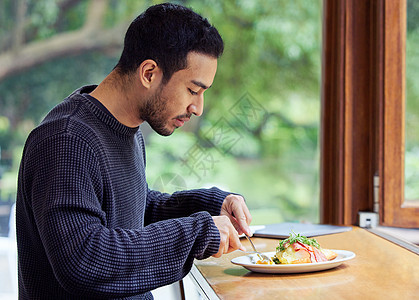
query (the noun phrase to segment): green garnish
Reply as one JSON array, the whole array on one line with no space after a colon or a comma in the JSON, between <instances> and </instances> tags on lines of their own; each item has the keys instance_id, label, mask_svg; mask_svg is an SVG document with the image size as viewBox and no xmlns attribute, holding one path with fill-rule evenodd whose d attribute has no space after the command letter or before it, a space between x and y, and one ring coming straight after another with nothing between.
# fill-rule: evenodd
<instances>
[{"instance_id":1,"label":"green garnish","mask_svg":"<svg viewBox=\"0 0 419 300\"><path fill-rule=\"evenodd\" d=\"M306 237L299 234L295 234L295 232L292 233L289 234L291 235L287 239L280 241L279 245L277 248L278 251L278 247L280 251L286 250L284 245L288 243L291 245L292 244L298 242L318 248L320 248L320 246L318 242L314 239L310 239Z\"/></svg>"}]
</instances>

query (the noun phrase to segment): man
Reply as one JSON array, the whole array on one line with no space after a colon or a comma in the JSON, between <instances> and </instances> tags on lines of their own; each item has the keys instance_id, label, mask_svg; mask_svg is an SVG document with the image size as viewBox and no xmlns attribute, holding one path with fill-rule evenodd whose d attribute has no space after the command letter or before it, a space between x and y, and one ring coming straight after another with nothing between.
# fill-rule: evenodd
<instances>
[{"instance_id":1,"label":"man","mask_svg":"<svg viewBox=\"0 0 419 300\"><path fill-rule=\"evenodd\" d=\"M152 299L151 290L178 281L188 273L195 258L219 257L224 253L243 248L238 237L243 232L250 234L249 225L251 217L242 197L215 188L176 192L172 195L150 190L146 182L144 142L139 125L146 120L158 134L168 135L188 121L192 115L201 116L203 108L203 92L212 85L217 67L217 59L223 51L223 42L216 29L200 16L187 8L172 4L162 4L151 7L132 22L126 34L123 53L114 70L97 86L86 86L78 89L52 110L38 127L32 131L25 145L19 173L17 204L17 226L19 281L19 295L21 299L78 299L101 298Z\"/></svg>"}]
</instances>

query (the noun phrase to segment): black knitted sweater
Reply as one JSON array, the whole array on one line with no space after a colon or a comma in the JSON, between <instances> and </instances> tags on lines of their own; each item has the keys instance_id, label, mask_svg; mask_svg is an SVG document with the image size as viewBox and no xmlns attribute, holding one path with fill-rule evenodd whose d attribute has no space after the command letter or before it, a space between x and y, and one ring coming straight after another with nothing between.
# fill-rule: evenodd
<instances>
[{"instance_id":1,"label":"black knitted sweater","mask_svg":"<svg viewBox=\"0 0 419 300\"><path fill-rule=\"evenodd\" d=\"M145 151L141 129L127 127L120 123L99 103L94 103L82 94L91 92L95 86L87 86L77 90L52 110L38 127L31 132L25 145L19 173L16 212L18 255L19 299L153 299L150 290L178 281L190 271L194 258L202 259L218 252L220 237L211 215L219 215L222 202L228 193L215 188L176 192L171 195L150 190L145 179Z\"/></svg>"}]
</instances>

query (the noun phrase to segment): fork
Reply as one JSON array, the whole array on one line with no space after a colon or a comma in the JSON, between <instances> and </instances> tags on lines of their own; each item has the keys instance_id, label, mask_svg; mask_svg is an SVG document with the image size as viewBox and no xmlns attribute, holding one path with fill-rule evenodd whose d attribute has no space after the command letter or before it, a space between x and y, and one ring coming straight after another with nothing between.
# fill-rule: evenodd
<instances>
[{"instance_id":1,"label":"fork","mask_svg":"<svg viewBox=\"0 0 419 300\"><path fill-rule=\"evenodd\" d=\"M264 261L266 262L273 263L272 259L266 255L257 251L253 243L250 238L247 234L244 234L247 239L250 243L254 251L258 256L262 262Z\"/></svg>"}]
</instances>

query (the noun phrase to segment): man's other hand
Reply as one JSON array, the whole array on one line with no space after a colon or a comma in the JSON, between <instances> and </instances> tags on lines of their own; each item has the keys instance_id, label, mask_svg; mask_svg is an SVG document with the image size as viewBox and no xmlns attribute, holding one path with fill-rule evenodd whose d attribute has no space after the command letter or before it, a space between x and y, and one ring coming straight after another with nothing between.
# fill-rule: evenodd
<instances>
[{"instance_id":1,"label":"man's other hand","mask_svg":"<svg viewBox=\"0 0 419 300\"><path fill-rule=\"evenodd\" d=\"M219 251L212 256L219 257L223 254L229 253L239 249L245 251L244 247L241 243L236 230L227 216L213 216L214 222L218 229L220 233L220 242Z\"/></svg>"}]
</instances>

